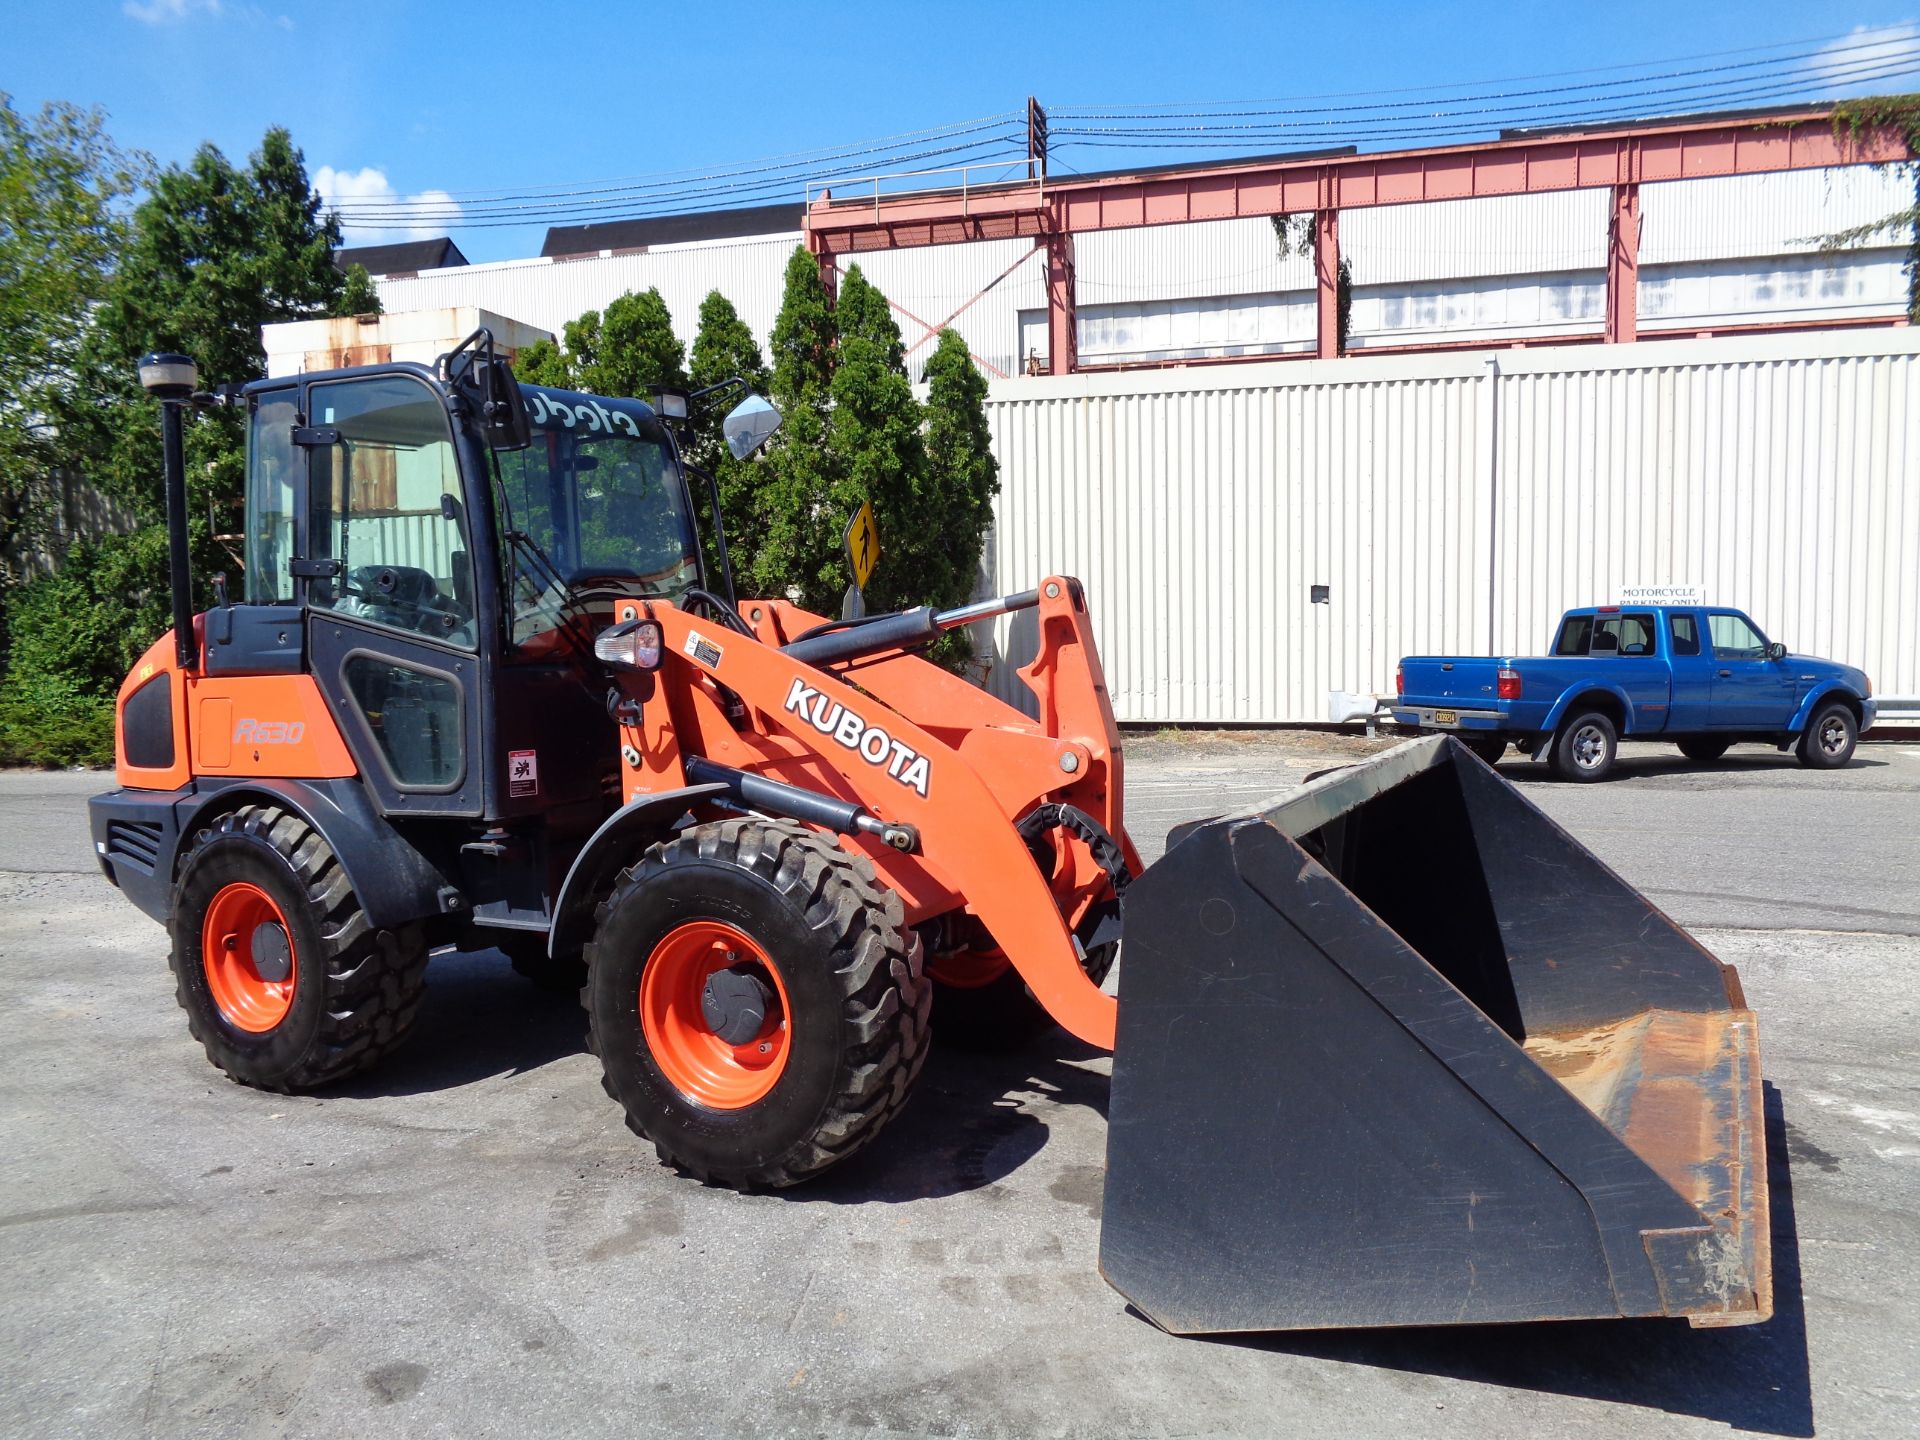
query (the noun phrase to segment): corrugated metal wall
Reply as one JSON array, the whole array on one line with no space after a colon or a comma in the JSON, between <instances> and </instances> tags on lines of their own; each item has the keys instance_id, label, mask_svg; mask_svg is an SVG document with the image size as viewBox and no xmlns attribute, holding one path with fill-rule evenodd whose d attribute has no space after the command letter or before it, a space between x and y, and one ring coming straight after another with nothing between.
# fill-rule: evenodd
<instances>
[{"instance_id":1,"label":"corrugated metal wall","mask_svg":"<svg viewBox=\"0 0 1920 1440\"><path fill-rule=\"evenodd\" d=\"M1607 600L1626 584L1698 583L1798 649L1867 666L1881 693L1920 695L1920 357L1912 332L1876 331L1513 351L1487 356L1388 357L994 383L989 408L1004 487L986 561L988 588L1015 591L1054 571L1085 580L1117 713L1128 722L1270 723L1324 720L1329 689L1387 691L1402 653L1537 651L1562 607ZM1030 657L1032 631L1017 618L997 625L991 688L1023 701L1012 667ZM1312 603L1311 586L1329 586L1328 603Z\"/></svg>"}]
</instances>

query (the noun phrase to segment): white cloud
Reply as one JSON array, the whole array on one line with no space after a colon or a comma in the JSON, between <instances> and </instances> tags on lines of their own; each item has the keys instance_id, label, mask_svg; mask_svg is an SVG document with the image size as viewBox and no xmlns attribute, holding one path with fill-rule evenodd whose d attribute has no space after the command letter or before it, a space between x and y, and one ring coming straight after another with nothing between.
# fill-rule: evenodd
<instances>
[{"instance_id":1,"label":"white cloud","mask_svg":"<svg viewBox=\"0 0 1920 1440\"><path fill-rule=\"evenodd\" d=\"M124 14L142 23L156 25L182 22L198 12L217 17L224 13L223 0L127 0L122 8Z\"/></svg>"},{"instance_id":2,"label":"white cloud","mask_svg":"<svg viewBox=\"0 0 1920 1440\"><path fill-rule=\"evenodd\" d=\"M1827 86L1831 93L1851 92L1876 93L1912 88L1901 72L1910 71L1920 60L1920 24L1908 21L1880 27L1857 26L1845 37L1822 48L1810 63L1815 82Z\"/></svg>"},{"instance_id":3,"label":"white cloud","mask_svg":"<svg viewBox=\"0 0 1920 1440\"><path fill-rule=\"evenodd\" d=\"M457 222L460 211L452 196L444 190L428 190L404 196L395 190L384 171L371 166L352 172L323 165L313 176L313 186L329 210L349 212L341 217L343 239L349 244L381 244L446 235Z\"/></svg>"}]
</instances>

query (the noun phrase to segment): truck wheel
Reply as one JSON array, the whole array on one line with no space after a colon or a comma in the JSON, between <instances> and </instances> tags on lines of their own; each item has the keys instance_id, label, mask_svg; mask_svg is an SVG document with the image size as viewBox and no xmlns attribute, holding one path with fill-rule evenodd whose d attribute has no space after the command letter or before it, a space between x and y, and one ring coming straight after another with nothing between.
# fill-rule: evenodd
<instances>
[{"instance_id":1,"label":"truck wheel","mask_svg":"<svg viewBox=\"0 0 1920 1440\"><path fill-rule=\"evenodd\" d=\"M1505 754L1508 742L1504 737L1490 737L1476 734L1454 736L1475 755L1490 766L1497 764Z\"/></svg>"},{"instance_id":2,"label":"truck wheel","mask_svg":"<svg viewBox=\"0 0 1920 1440\"><path fill-rule=\"evenodd\" d=\"M1579 713L1562 724L1555 738L1552 751L1552 768L1557 777L1564 780L1591 782L1603 779L1613 765L1617 750L1616 731L1610 719L1600 711Z\"/></svg>"},{"instance_id":3,"label":"truck wheel","mask_svg":"<svg viewBox=\"0 0 1920 1440\"><path fill-rule=\"evenodd\" d=\"M1797 754L1802 764L1810 768L1829 769L1843 767L1852 758L1857 742L1857 723L1851 710L1843 703L1833 701L1817 711L1801 734L1797 747Z\"/></svg>"},{"instance_id":4,"label":"truck wheel","mask_svg":"<svg viewBox=\"0 0 1920 1440\"><path fill-rule=\"evenodd\" d=\"M656 845L622 875L596 914L596 934L586 949L590 1049L602 1060L604 1089L624 1108L630 1129L654 1142L660 1158L707 1182L744 1190L788 1186L815 1175L866 1145L903 1105L926 1057L931 986L923 975L919 939L906 927L900 898L882 885L869 863L803 826L781 821L730 820L693 827L669 843Z\"/></svg>"},{"instance_id":5,"label":"truck wheel","mask_svg":"<svg viewBox=\"0 0 1920 1440\"><path fill-rule=\"evenodd\" d=\"M178 1002L212 1063L239 1083L282 1092L317 1088L369 1067L398 1046L411 1030L424 989L427 949L418 927L390 930L371 927L328 843L300 817L268 805L249 805L219 817L193 836L176 888L169 931Z\"/></svg>"},{"instance_id":6,"label":"truck wheel","mask_svg":"<svg viewBox=\"0 0 1920 1440\"><path fill-rule=\"evenodd\" d=\"M1722 738L1698 737L1677 741L1677 748L1687 759L1700 763L1710 763L1719 759L1727 752L1731 742Z\"/></svg>"},{"instance_id":7,"label":"truck wheel","mask_svg":"<svg viewBox=\"0 0 1920 1440\"><path fill-rule=\"evenodd\" d=\"M1056 1024L1005 955L969 916L944 917L937 928L950 938L957 927L966 927L958 938L948 939L942 948L931 950L926 970L935 987L933 1022L935 1037L944 1044L972 1051L999 1052L1020 1049ZM1082 966L1094 984L1102 984L1118 956L1118 942L1108 942L1083 951Z\"/></svg>"}]
</instances>

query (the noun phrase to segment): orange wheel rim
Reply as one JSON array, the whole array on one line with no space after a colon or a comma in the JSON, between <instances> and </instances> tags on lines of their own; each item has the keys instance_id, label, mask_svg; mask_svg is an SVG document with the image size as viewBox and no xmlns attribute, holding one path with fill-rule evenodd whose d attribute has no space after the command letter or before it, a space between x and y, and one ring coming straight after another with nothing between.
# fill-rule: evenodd
<instances>
[{"instance_id":1,"label":"orange wheel rim","mask_svg":"<svg viewBox=\"0 0 1920 1440\"><path fill-rule=\"evenodd\" d=\"M212 998L224 1019L237 1029L254 1034L271 1031L285 1019L292 1006L297 978L297 960L290 927L278 904L259 886L237 881L218 890L208 908L202 924L202 964Z\"/></svg>"},{"instance_id":2,"label":"orange wheel rim","mask_svg":"<svg viewBox=\"0 0 1920 1440\"><path fill-rule=\"evenodd\" d=\"M679 925L658 942L642 969L638 1007L646 1046L664 1077L687 1098L711 1109L742 1109L762 1099L774 1089L786 1065L790 1046L789 1003L782 979L763 948L730 924L701 919ZM759 1033L735 1044L714 1031L702 1002L711 979L721 971L743 972L769 988L772 997Z\"/></svg>"}]
</instances>

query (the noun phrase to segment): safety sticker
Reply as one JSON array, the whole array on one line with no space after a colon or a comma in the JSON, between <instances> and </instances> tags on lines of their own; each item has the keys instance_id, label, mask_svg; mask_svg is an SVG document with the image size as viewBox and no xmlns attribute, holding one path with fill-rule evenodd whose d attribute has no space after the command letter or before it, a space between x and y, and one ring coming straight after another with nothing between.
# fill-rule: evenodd
<instances>
[{"instance_id":1,"label":"safety sticker","mask_svg":"<svg viewBox=\"0 0 1920 1440\"><path fill-rule=\"evenodd\" d=\"M690 631L684 646L684 652L709 669L717 668L722 661L722 648L696 631Z\"/></svg>"},{"instance_id":2,"label":"safety sticker","mask_svg":"<svg viewBox=\"0 0 1920 1440\"><path fill-rule=\"evenodd\" d=\"M538 771L537 750L519 750L509 752L509 797L533 796L538 794Z\"/></svg>"}]
</instances>

